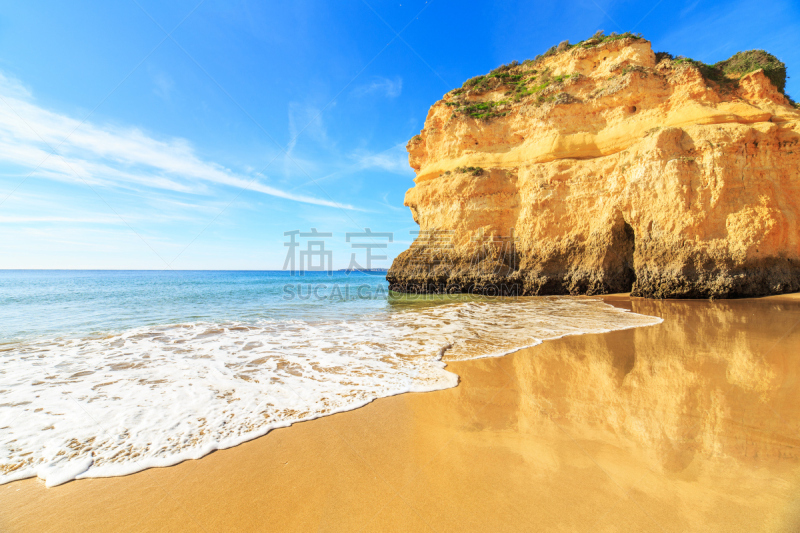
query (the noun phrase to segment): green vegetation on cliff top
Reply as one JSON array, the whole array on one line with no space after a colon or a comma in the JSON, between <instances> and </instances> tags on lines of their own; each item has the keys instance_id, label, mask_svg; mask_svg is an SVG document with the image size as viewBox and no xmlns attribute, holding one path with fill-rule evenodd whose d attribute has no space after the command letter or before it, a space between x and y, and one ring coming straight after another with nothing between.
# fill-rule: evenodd
<instances>
[{"instance_id":1,"label":"green vegetation on cliff top","mask_svg":"<svg viewBox=\"0 0 800 533\"><path fill-rule=\"evenodd\" d=\"M486 120L507 115L510 100L517 102L529 96L538 95L532 102L535 106L546 102L567 103L571 100L565 93L554 94L553 90L548 91L549 95L542 94L545 90L570 78L579 78L580 74L552 76L547 68L541 71L534 67L544 59L577 47L590 48L609 42L623 39L640 40L643 36L628 32L620 34L614 33L607 35L600 31L590 38L575 44L565 41L530 60L520 63L516 61L500 66L489 73L469 79L459 88L450 93L454 98L444 104L455 108L453 115L462 114L478 120ZM689 58L675 57L665 52L656 52L656 63L669 58L674 66L691 66L698 69L704 77L726 87L737 84L740 78L761 68L778 90L785 94L786 78L786 65L774 56L763 50L752 50L737 53L729 59L712 64L706 64ZM505 95L511 98L497 101L466 101L463 96L498 90L506 87ZM626 67L621 75L643 69L634 67Z\"/></svg>"}]
</instances>

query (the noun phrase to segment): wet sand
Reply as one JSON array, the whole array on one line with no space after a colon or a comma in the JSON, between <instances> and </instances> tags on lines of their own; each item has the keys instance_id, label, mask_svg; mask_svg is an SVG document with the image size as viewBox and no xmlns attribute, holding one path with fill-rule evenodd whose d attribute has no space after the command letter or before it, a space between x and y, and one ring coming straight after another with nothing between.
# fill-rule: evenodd
<instances>
[{"instance_id":1,"label":"wet sand","mask_svg":"<svg viewBox=\"0 0 800 533\"><path fill-rule=\"evenodd\" d=\"M0 486L0 531L743 531L800 531L800 297L794 295L751 300L723 301L648 301L612 295L608 302L666 320L660 326L564 338L500 358L451 363L448 368L462 377L455 389L381 399L361 409L291 426L228 450L168 468L152 469L122 478L79 480L49 490L35 478Z\"/></svg>"}]
</instances>

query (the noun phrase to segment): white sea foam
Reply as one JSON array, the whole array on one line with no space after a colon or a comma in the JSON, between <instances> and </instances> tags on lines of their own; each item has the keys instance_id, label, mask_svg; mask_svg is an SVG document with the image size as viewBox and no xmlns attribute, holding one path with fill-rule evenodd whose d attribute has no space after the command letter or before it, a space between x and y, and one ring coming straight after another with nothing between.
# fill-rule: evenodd
<instances>
[{"instance_id":1,"label":"white sea foam","mask_svg":"<svg viewBox=\"0 0 800 533\"><path fill-rule=\"evenodd\" d=\"M77 478L124 475L152 467L166 466L238 444L295 422L356 408L375 399L410 391L429 391L456 386L459 377L444 370L443 350L446 360L496 356L564 335L600 332L656 324L661 319L633 314L592 299L538 298L502 302L458 303L380 314L375 319L310 322L296 320L214 324L202 323L140 328L102 337L51 340L0 346L0 462L0 484L37 475L50 487Z\"/></svg>"}]
</instances>

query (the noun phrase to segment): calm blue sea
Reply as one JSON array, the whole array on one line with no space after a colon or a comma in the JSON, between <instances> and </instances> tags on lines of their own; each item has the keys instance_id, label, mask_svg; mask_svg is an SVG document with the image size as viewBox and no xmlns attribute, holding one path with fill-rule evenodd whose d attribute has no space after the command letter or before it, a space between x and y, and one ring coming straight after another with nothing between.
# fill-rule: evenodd
<instances>
[{"instance_id":1,"label":"calm blue sea","mask_svg":"<svg viewBox=\"0 0 800 533\"><path fill-rule=\"evenodd\" d=\"M251 321L262 319L285 320L289 319L316 320L331 318L350 318L387 311L409 303L408 299L388 297L388 284L383 273L306 272L303 276L284 271L151 271L0 270L0 343L33 339L39 337L72 336L116 332L141 326L195 322Z\"/></svg>"}]
</instances>

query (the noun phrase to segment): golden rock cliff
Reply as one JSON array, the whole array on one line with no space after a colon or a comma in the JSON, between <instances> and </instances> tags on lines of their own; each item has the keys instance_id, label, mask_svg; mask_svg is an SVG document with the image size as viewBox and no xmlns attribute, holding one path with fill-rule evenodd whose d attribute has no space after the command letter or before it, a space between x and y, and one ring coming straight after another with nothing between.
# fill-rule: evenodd
<instances>
[{"instance_id":1,"label":"golden rock cliff","mask_svg":"<svg viewBox=\"0 0 800 533\"><path fill-rule=\"evenodd\" d=\"M733 297L800 291L800 112L782 92L781 63L763 52L746 52L714 66L652 52L650 42L636 37L598 37L571 47L565 43L538 60L500 67L488 75L471 79L430 108L423 131L408 143L409 160L418 177L404 199L421 231L411 248L396 258L387 276L392 289L404 292L478 292L492 294L594 294L632 291L634 295L658 298Z\"/></svg>"}]
</instances>

